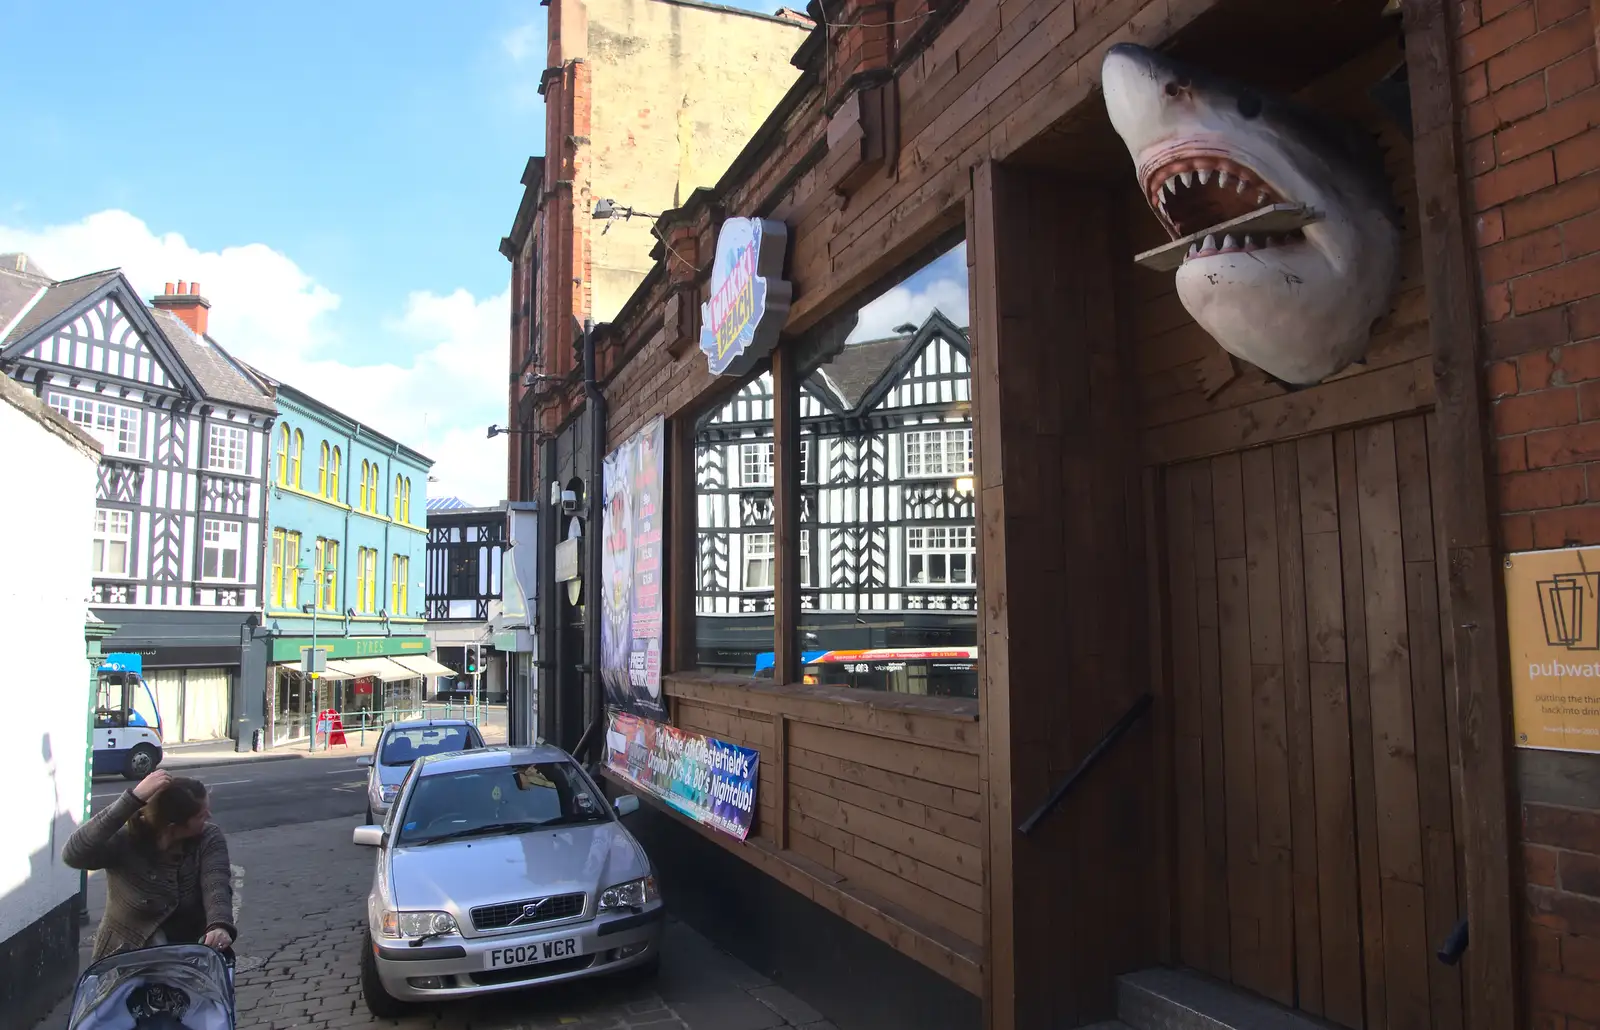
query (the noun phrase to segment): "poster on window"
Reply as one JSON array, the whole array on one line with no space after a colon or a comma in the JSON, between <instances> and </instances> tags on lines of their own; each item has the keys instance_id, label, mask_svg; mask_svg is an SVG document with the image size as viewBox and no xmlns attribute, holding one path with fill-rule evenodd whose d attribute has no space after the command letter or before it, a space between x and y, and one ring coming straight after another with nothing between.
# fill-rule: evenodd
<instances>
[{"instance_id":1,"label":"poster on window","mask_svg":"<svg viewBox=\"0 0 1600 1030\"><path fill-rule=\"evenodd\" d=\"M662 555L662 504L664 421L657 417L605 458L603 472L602 576L601 671L609 707L659 720L666 717L661 684L662 606L661 585Z\"/></svg>"},{"instance_id":2,"label":"poster on window","mask_svg":"<svg viewBox=\"0 0 1600 1030\"><path fill-rule=\"evenodd\" d=\"M759 773L760 752L626 713L612 711L609 715L606 758L607 768L640 789L700 823L745 841L752 827Z\"/></svg>"}]
</instances>

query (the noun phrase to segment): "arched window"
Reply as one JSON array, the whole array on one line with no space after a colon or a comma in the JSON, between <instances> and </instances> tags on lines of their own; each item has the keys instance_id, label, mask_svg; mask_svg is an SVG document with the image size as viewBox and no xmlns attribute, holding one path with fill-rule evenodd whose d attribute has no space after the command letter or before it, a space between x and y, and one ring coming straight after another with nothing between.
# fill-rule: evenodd
<instances>
[{"instance_id":1,"label":"arched window","mask_svg":"<svg viewBox=\"0 0 1600 1030\"><path fill-rule=\"evenodd\" d=\"M299 430L295 430L293 437L293 444L294 448L292 458L291 483L295 489L302 489L301 469L304 440L303 433Z\"/></svg>"},{"instance_id":2,"label":"arched window","mask_svg":"<svg viewBox=\"0 0 1600 1030\"><path fill-rule=\"evenodd\" d=\"M404 481L404 516L403 521L408 524L412 524L410 503L411 499L411 479L407 476Z\"/></svg>"},{"instance_id":3,"label":"arched window","mask_svg":"<svg viewBox=\"0 0 1600 1030\"><path fill-rule=\"evenodd\" d=\"M340 448L334 446L332 453L327 496L331 499L337 501L342 500L340 481L342 456Z\"/></svg>"},{"instance_id":4,"label":"arched window","mask_svg":"<svg viewBox=\"0 0 1600 1030\"><path fill-rule=\"evenodd\" d=\"M361 478L359 490L359 510L364 511L369 510L368 490L371 466L368 461L363 460L361 467Z\"/></svg>"},{"instance_id":5,"label":"arched window","mask_svg":"<svg viewBox=\"0 0 1600 1030\"><path fill-rule=\"evenodd\" d=\"M285 423L280 426L278 453L277 481L280 485L287 486L289 481L288 477L290 452L291 432L290 427Z\"/></svg>"},{"instance_id":6,"label":"arched window","mask_svg":"<svg viewBox=\"0 0 1600 1030\"><path fill-rule=\"evenodd\" d=\"M394 495L392 505L392 516L397 521L404 521L403 477L397 473L394 480Z\"/></svg>"},{"instance_id":7,"label":"arched window","mask_svg":"<svg viewBox=\"0 0 1600 1030\"><path fill-rule=\"evenodd\" d=\"M369 503L368 512L380 515L381 511L378 499L380 495L380 470L378 464L374 462L369 467L368 499Z\"/></svg>"},{"instance_id":8,"label":"arched window","mask_svg":"<svg viewBox=\"0 0 1600 1030\"><path fill-rule=\"evenodd\" d=\"M319 495L325 497L329 496L330 446L325 440L320 447L320 456L318 486Z\"/></svg>"}]
</instances>

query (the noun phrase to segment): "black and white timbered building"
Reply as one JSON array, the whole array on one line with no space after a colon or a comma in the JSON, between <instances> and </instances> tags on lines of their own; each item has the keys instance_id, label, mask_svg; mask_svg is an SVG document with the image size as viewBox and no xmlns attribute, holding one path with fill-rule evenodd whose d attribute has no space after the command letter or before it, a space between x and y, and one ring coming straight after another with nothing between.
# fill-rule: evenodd
<instances>
[{"instance_id":1,"label":"black and white timbered building","mask_svg":"<svg viewBox=\"0 0 1600 1030\"><path fill-rule=\"evenodd\" d=\"M801 584L803 652L856 649L965 647L976 646L976 555L969 350L967 332L935 309L920 327L905 326L903 335L847 345L804 379L801 396ZM700 666L749 674L759 654L771 651L775 552L773 525L773 404L771 375L763 374L742 387L728 403L704 416L697 429L697 647Z\"/></svg>"},{"instance_id":2,"label":"black and white timbered building","mask_svg":"<svg viewBox=\"0 0 1600 1030\"><path fill-rule=\"evenodd\" d=\"M58 282L43 275L22 254L0 257L0 369L101 442L103 449L92 541L94 577L90 605L98 618L121 627L104 649L139 653L159 703L166 740L243 739L259 724L260 698L243 686L261 682L265 643L255 639L261 622L262 551L268 440L276 409L272 394L204 334L205 300L183 283L146 305L118 269ZM81 536L63 526L65 540Z\"/></svg>"}]
</instances>

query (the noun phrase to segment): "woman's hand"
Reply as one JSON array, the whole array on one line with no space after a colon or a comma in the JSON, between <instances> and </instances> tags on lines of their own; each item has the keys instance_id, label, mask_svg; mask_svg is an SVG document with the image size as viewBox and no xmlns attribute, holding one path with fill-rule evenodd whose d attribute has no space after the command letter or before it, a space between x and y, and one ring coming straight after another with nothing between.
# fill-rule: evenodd
<instances>
[{"instance_id":1,"label":"woman's hand","mask_svg":"<svg viewBox=\"0 0 1600 1030\"><path fill-rule=\"evenodd\" d=\"M138 783L132 790L135 796L141 801L147 803L170 784L172 779L171 775L165 770L157 769L149 774Z\"/></svg>"},{"instance_id":2,"label":"woman's hand","mask_svg":"<svg viewBox=\"0 0 1600 1030\"><path fill-rule=\"evenodd\" d=\"M227 931L217 927L207 932L201 942L219 951L225 950L232 945L233 939Z\"/></svg>"}]
</instances>

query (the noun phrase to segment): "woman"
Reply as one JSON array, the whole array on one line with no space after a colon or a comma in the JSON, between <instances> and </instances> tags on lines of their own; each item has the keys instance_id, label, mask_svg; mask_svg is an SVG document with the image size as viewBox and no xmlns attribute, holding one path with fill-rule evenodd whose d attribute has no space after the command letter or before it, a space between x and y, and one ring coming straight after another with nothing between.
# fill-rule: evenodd
<instances>
[{"instance_id":1,"label":"woman","mask_svg":"<svg viewBox=\"0 0 1600 1030\"><path fill-rule=\"evenodd\" d=\"M89 820L70 837L63 850L63 860L74 869L107 871L107 904L95 942L93 962L113 953L161 944L199 942L226 951L236 937L229 856L222 829L211 823L206 787L197 780L175 777L157 769Z\"/></svg>"}]
</instances>

